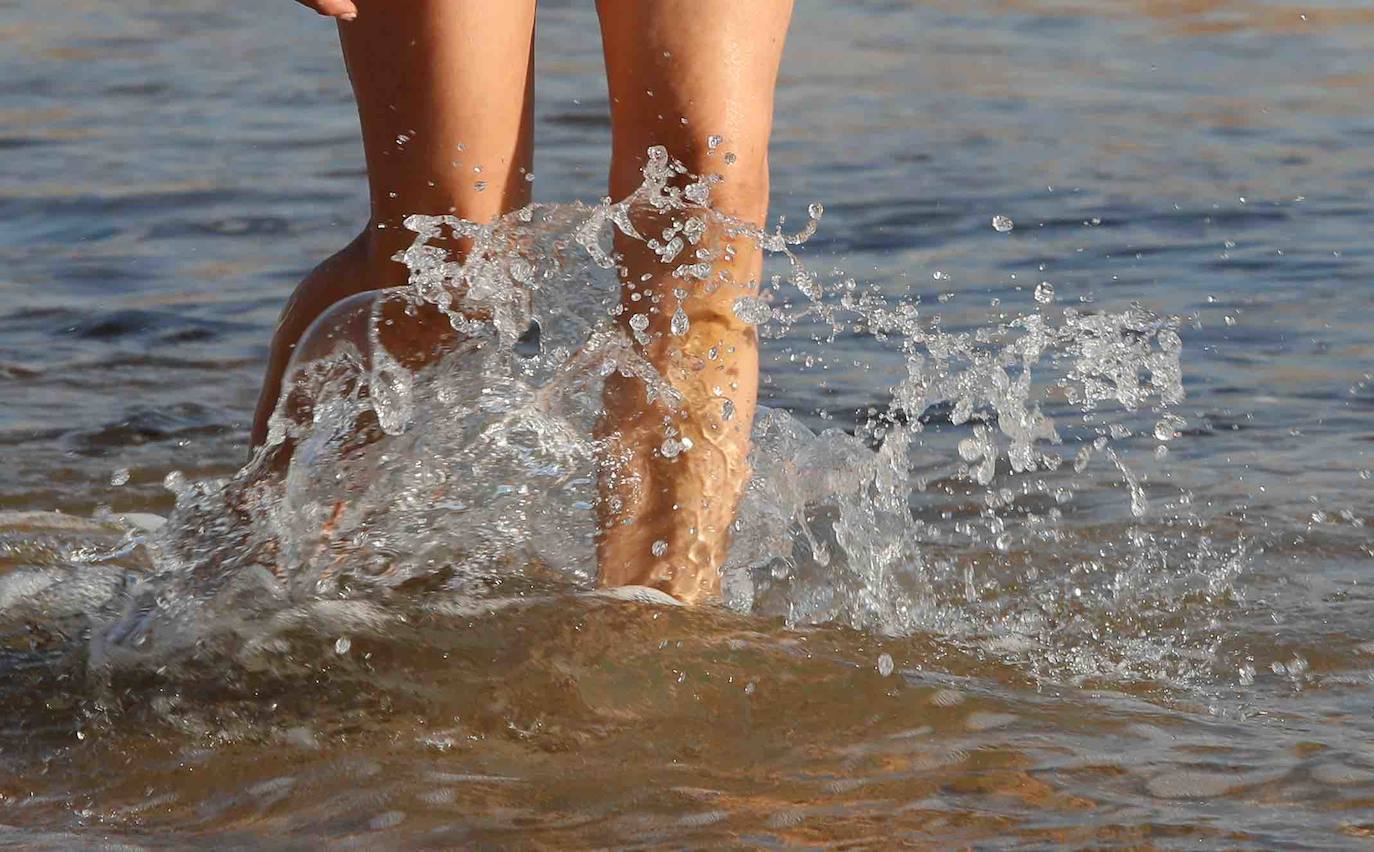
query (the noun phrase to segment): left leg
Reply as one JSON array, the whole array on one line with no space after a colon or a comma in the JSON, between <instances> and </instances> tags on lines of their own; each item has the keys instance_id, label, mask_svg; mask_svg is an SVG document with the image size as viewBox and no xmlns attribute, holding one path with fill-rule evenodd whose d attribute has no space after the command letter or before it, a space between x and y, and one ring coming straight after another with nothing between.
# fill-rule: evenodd
<instances>
[{"instance_id":1,"label":"left leg","mask_svg":"<svg viewBox=\"0 0 1374 852\"><path fill-rule=\"evenodd\" d=\"M623 324L640 315L648 319L648 337L639 350L683 396L682 412L675 416L659 404L648 404L641 383L612 376L607 385L604 432L611 437L623 464L603 476L602 532L598 551L603 585L649 584L689 601L716 595L735 510L748 476L747 453L757 394L758 360L755 330L732 313L735 298L755 291L763 263L759 248L749 239L732 239L717 228L709 242L716 255L708 281L683 281L641 242L621 238ZM767 149L772 123L773 93L793 0L598 0L612 106L613 141L611 196L622 199L639 185L648 147L660 144L696 174L721 173L725 179L712 189L712 206L721 213L760 226L767 213L769 181ZM671 318L680 307L690 323L684 333L671 334ZM645 222L640 232L660 230L665 223ZM677 445L664 452L668 426ZM673 452L686 438L691 447L683 453Z\"/></svg>"},{"instance_id":2,"label":"left leg","mask_svg":"<svg viewBox=\"0 0 1374 852\"><path fill-rule=\"evenodd\" d=\"M413 236L401 223L409 213L451 214L482 223L528 203L531 186L526 179L532 154L534 0L355 0L358 20L339 26L340 41L358 109L370 192L370 217L364 229L351 244L315 268L296 289L283 312L269 352L269 362L253 426L252 445L262 445L280 394L282 380L302 334L325 312L352 296L352 306L364 311L367 300L354 294L406 284L405 268L390 258L411 244ZM354 316L342 304L331 319L343 322Z\"/></svg>"}]
</instances>

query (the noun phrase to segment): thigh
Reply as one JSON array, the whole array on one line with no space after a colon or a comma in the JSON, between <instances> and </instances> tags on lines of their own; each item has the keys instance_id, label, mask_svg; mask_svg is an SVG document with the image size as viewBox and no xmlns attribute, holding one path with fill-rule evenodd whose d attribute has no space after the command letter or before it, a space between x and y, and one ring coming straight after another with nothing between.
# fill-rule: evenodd
<instances>
[{"instance_id":1,"label":"thigh","mask_svg":"<svg viewBox=\"0 0 1374 852\"><path fill-rule=\"evenodd\" d=\"M359 20L340 24L340 37L361 120L372 201L373 227L400 228L400 220L410 213L452 213L481 222L528 203L532 134L534 0L358 0Z\"/></svg>"},{"instance_id":2,"label":"thigh","mask_svg":"<svg viewBox=\"0 0 1374 852\"><path fill-rule=\"evenodd\" d=\"M614 147L612 189L618 195L635 188L648 146L661 144L695 171L717 171L727 178L717 199L730 212L754 220L763 216L767 190L767 146L772 124L773 94L792 6L791 0L598 0L612 107ZM715 152L708 140L714 135L724 140ZM725 165L725 152L733 153L734 165Z\"/></svg>"}]
</instances>

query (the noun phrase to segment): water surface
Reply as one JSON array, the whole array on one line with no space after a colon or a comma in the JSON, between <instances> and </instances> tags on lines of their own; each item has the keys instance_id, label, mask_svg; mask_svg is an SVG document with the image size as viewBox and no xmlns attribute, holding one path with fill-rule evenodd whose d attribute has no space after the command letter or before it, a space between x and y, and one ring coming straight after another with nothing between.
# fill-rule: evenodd
<instances>
[{"instance_id":1,"label":"water surface","mask_svg":"<svg viewBox=\"0 0 1374 852\"><path fill-rule=\"evenodd\" d=\"M815 200L827 213L802 256L820 274L835 266L949 333L990 329L1017 316L1144 309L1179 319L1185 392L1178 437L1155 438L1156 407L1083 416L1067 399L1047 398L1069 458L1119 422L1110 444L1149 500L1138 516L1119 467L1099 457L1081 472L1015 474L1003 463L987 487L960 477L959 444L977 433L936 407L915 444L911 516L923 524L920 606L826 609L817 589L864 590L821 569L747 607L679 610L546 590L471 610L393 601L382 617L347 597L275 626L260 653L212 647L164 671L137 667L91 676L88 628L56 616L111 592L88 580L147 570L151 558L117 516L173 510L165 476L227 477L247 459L247 423L274 317L295 279L359 228L365 197L354 119L330 27L297 8L19 0L0 6L0 460L0 510L68 515L6 515L1 530L0 824L13 844L339 845L916 843L1361 846L1374 834L1371 436L1374 395L1371 120L1365 107L1374 14L1356 2L800 2L783 73L773 156L774 212L798 228ZM602 195L609 127L591 4L542 3L535 195L548 202L593 201ZM816 429L854 429L906 375L902 354L857 331L818 347L806 322L765 343L765 403ZM823 540L833 505L809 514ZM824 471L837 456L800 456ZM61 578L43 598L34 578Z\"/></svg>"}]
</instances>

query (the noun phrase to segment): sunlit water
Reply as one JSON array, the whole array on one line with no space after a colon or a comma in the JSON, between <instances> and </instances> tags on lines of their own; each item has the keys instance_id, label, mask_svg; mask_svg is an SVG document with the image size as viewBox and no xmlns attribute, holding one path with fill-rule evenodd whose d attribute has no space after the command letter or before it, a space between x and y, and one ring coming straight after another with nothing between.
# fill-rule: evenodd
<instances>
[{"instance_id":1,"label":"sunlit water","mask_svg":"<svg viewBox=\"0 0 1374 852\"><path fill-rule=\"evenodd\" d=\"M484 345L364 397L345 362L315 382L313 421L279 420L280 456L246 469L246 422L272 320L302 267L348 239L362 201L353 123L330 35L300 10L28 3L0 11L1 281L0 448L0 823L7 842L68 847L101 843L455 845L1031 843L1356 846L1374 834L1374 627L1370 626L1374 264L1363 241L1371 226L1367 54L1374 18L1357 3L1150 3L800 4L781 91L773 176L784 235L804 231L812 201L826 206L814 238L772 256L767 302L739 307L761 325L767 369L754 466L720 606L685 609L592 594L592 422L601 374L630 363L603 327L615 284L597 260L606 123L591 8L543 3L537 195L555 201L499 232L519 235L526 299L496 275L487 296L511 305ZM417 290L432 295L456 273L415 258ZM348 443L358 418L371 416L373 444ZM533 317L542 334L513 344Z\"/></svg>"}]
</instances>

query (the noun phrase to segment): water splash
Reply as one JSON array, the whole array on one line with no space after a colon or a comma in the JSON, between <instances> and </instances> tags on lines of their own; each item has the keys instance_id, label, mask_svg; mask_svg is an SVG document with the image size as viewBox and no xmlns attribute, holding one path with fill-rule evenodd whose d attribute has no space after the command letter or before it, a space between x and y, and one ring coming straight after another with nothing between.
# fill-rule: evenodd
<instances>
[{"instance_id":1,"label":"water splash","mask_svg":"<svg viewBox=\"0 0 1374 852\"><path fill-rule=\"evenodd\" d=\"M791 412L761 407L754 428L749 482L722 575L724 606L797 624L834 622L889 635L924 631L959 636L996 654L1023 654L1028 668L1052 677L1124 677L1149 659L1168 677L1183 670L1165 658L1195 637L1185 628L1163 630L1143 602L1202 589L1220 602L1243 559L1236 553L1165 546L1174 517L1148 533L1149 485L1119 448L1138 432L1112 419L1148 418L1160 443L1186 424L1173 409L1183 400L1178 323L1140 308L1108 314L1053 308L1053 287L1040 285L1030 314L968 332L949 332L912 302L894 300L839 273L827 279L808 270L797 254L824 214L817 204L799 233L749 228L710 209L711 178L696 178L655 149L638 192L617 203L530 206L485 226L448 216L412 216L415 243L398 257L410 270L409 285L336 308L305 342L263 448L228 480L168 479L177 504L164 527L131 530L98 556L0 576L0 618L6 622L80 620L88 625L92 670L168 663L213 648L252 667L271 655L281 633L305 629L329 637L382 632L417 612L475 612L594 588L596 479L609 449L595 436L603 381L614 373L645 384L650 400L679 401L613 321L621 309L612 236L642 240L683 281L666 333L683 335L690 325L680 303L709 270L711 230L753 240L782 266L758 295L738 298L733 312L771 341L809 332L815 344L800 370L823 364L825 347L845 338L896 354L904 367L887 400L846 429L813 430ZM1132 521L1086 559L1060 524L1089 465L1100 455L1124 485ZM671 222L661 233L645 237L632 224L644 208ZM667 457L694 450L689 441L667 433L660 451ZM630 321L630 333L643 345L649 324ZM443 247L454 239L470 246L460 259Z\"/></svg>"}]
</instances>

